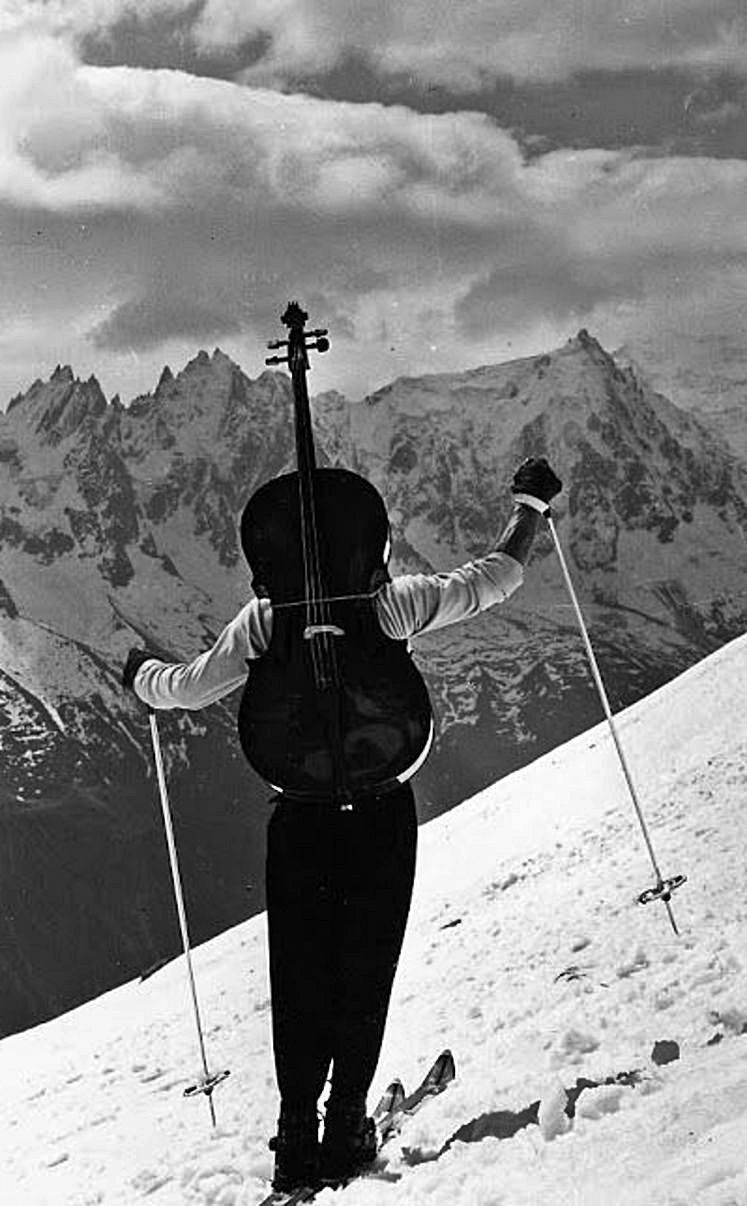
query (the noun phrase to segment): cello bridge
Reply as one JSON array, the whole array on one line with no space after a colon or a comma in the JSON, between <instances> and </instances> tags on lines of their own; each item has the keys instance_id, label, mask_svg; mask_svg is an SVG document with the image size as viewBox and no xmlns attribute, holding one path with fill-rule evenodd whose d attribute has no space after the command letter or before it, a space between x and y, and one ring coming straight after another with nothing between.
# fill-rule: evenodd
<instances>
[{"instance_id":1,"label":"cello bridge","mask_svg":"<svg viewBox=\"0 0 747 1206\"><path fill-rule=\"evenodd\" d=\"M318 635L327 634L334 636L345 636L345 630L335 624L315 624L306 626L304 630L303 636L306 641Z\"/></svg>"}]
</instances>

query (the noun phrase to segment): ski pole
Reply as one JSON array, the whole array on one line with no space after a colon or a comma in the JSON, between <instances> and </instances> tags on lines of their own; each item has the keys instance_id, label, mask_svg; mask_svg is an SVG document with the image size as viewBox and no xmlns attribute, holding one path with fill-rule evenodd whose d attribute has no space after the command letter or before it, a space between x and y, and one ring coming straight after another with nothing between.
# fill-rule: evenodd
<instances>
[{"instance_id":1,"label":"ski pole","mask_svg":"<svg viewBox=\"0 0 747 1206\"><path fill-rule=\"evenodd\" d=\"M207 1095L213 1127L217 1126L212 1094L217 1085L227 1078L229 1070L211 1074L209 1070L192 963L187 920L167 788L159 733L156 715L153 709L149 709L149 719L155 765L169 856L175 901L181 934L192 1001L203 1072L202 1078L184 1090L184 1096L190 1097L202 1093Z\"/></svg>"},{"instance_id":2,"label":"ski pole","mask_svg":"<svg viewBox=\"0 0 747 1206\"><path fill-rule=\"evenodd\" d=\"M671 905L671 893L686 882L686 876L680 875L664 879L660 871L653 845L619 736L604 684L557 532L549 507L545 515L582 636L589 663L614 744L656 877L655 885L640 894L638 899L643 905L659 898L665 903L670 921L675 934L679 933Z\"/></svg>"}]
</instances>

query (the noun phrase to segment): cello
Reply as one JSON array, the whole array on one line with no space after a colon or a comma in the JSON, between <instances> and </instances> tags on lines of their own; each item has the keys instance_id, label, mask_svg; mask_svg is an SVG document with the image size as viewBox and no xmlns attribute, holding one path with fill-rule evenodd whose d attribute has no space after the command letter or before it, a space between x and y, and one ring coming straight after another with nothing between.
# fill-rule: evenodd
<instances>
[{"instance_id":1,"label":"cello","mask_svg":"<svg viewBox=\"0 0 747 1206\"><path fill-rule=\"evenodd\" d=\"M248 500L241 517L241 542L256 596L271 601L272 631L267 652L252 661L239 709L237 730L245 757L264 780L285 798L304 800L329 799L342 810L352 808L355 797L382 794L410 778L425 760L434 734L428 690L413 662L406 641L392 639L381 630L375 607L376 595L390 580L386 564L390 527L384 502L375 487L360 475L343 468L317 467L306 379L310 347L324 353L329 347L326 330L306 330L307 314L297 302L290 302L281 320L288 329L288 339L270 342L269 349L286 349L285 354L268 358L266 364L288 363L292 380L297 468L264 484Z\"/></svg>"}]
</instances>

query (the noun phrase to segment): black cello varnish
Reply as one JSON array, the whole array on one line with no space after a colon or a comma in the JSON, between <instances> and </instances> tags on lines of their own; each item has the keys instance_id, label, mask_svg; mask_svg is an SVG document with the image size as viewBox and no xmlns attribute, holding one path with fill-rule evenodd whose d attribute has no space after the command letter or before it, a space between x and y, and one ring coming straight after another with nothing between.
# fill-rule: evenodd
<instances>
[{"instance_id":1,"label":"black cello varnish","mask_svg":"<svg viewBox=\"0 0 747 1206\"><path fill-rule=\"evenodd\" d=\"M390 530L385 505L377 490L365 478L343 468L317 468L306 380L309 347L327 351L326 330L305 331L307 314L293 301L282 316L289 338L271 343L270 348L287 348L287 355L272 357L266 363L288 363L293 384L297 469L262 485L246 504L241 520L241 541L257 594L269 597L272 605L272 634L268 651L251 663L238 717L240 741L250 763L269 784L292 799L333 799L344 809L358 796L384 792L410 776L425 758L433 733L428 692L404 641L393 640L382 633L375 610L375 594L389 579L385 559Z\"/></svg>"}]
</instances>

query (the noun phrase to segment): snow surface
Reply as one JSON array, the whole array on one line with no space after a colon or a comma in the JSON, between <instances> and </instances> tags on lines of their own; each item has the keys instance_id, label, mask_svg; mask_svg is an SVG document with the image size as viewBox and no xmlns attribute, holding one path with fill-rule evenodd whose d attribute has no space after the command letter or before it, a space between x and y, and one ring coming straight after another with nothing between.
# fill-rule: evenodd
<instances>
[{"instance_id":1,"label":"snow surface","mask_svg":"<svg viewBox=\"0 0 747 1206\"><path fill-rule=\"evenodd\" d=\"M423 827L415 899L372 1100L395 1074L412 1087L439 1050L449 1045L457 1059L458 1081L407 1124L388 1152L393 1182L369 1180L318 1195L319 1206L673 1206L745 1206L747 1202L747 868L744 851L747 834L747 733L744 722L747 636L722 649L619 717L620 730L664 875L688 874L673 903L681 934L673 935L663 904L638 905L636 898L654 879L608 733L602 724ZM270 1051L265 919L261 915L207 943L194 954L210 1064L232 1072L214 1096L219 1126L212 1130L205 1098L183 1099L199 1068L183 960L0 1045L2 1163L0 1199L7 1206L134 1206L253 1206L266 1193L277 1104ZM580 1076L601 1083L637 1070L637 1083L603 1083L580 1094L573 1121L565 1114L566 1094ZM676 1042L680 1058L660 1066L652 1060L654 1043ZM517 1129L517 1114L539 1100L538 1121Z\"/></svg>"}]
</instances>

